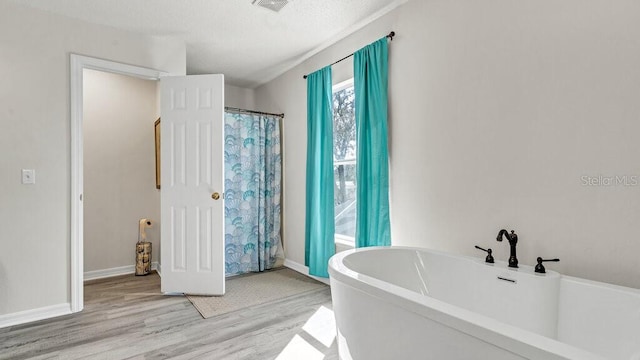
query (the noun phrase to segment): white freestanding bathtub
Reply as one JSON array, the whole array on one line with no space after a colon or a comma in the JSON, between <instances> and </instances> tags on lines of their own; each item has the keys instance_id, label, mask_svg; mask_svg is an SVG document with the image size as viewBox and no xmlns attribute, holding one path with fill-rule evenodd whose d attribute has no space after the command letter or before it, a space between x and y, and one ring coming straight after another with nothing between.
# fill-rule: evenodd
<instances>
[{"instance_id":1,"label":"white freestanding bathtub","mask_svg":"<svg viewBox=\"0 0 640 360\"><path fill-rule=\"evenodd\" d=\"M338 347L341 360L482 359L569 359L576 360L609 359L640 360L640 290L564 276L548 270L546 274L536 274L531 266L521 265L519 269L509 269L504 261L486 265L483 259L450 254L419 248L383 247L344 251L331 257L329 269L334 311L338 330Z\"/></svg>"}]
</instances>

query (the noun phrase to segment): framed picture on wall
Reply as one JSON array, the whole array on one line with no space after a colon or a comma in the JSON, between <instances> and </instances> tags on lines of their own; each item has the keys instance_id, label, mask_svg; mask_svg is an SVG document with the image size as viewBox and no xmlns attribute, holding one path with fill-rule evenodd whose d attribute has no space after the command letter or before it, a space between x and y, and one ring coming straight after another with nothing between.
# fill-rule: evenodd
<instances>
[{"instance_id":1,"label":"framed picture on wall","mask_svg":"<svg viewBox=\"0 0 640 360\"><path fill-rule=\"evenodd\" d=\"M160 117L154 122L155 144L155 166L156 184L156 188L159 189L161 188L161 145L160 141L161 137Z\"/></svg>"}]
</instances>

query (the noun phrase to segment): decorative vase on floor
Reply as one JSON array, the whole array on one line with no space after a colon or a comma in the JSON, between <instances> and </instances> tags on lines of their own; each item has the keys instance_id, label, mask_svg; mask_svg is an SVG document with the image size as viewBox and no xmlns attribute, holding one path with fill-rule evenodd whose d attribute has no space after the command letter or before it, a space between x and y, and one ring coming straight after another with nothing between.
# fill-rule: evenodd
<instances>
[{"instance_id":1,"label":"decorative vase on floor","mask_svg":"<svg viewBox=\"0 0 640 360\"><path fill-rule=\"evenodd\" d=\"M136 244L136 257L135 274L136 276L145 275L149 274L151 269L150 263L151 265L152 243L150 242L140 242Z\"/></svg>"}]
</instances>

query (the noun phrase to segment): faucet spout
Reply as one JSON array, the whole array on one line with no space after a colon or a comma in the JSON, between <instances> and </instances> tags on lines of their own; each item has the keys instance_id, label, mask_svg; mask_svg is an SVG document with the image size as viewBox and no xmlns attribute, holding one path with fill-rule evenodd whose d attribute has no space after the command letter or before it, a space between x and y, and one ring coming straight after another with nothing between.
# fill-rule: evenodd
<instances>
[{"instance_id":1,"label":"faucet spout","mask_svg":"<svg viewBox=\"0 0 640 360\"><path fill-rule=\"evenodd\" d=\"M506 237L510 242L510 237L508 231L504 229L501 229L498 234L496 240L500 242L502 242L503 238L503 236Z\"/></svg>"},{"instance_id":2,"label":"faucet spout","mask_svg":"<svg viewBox=\"0 0 640 360\"><path fill-rule=\"evenodd\" d=\"M510 247L510 255L508 263L508 266L514 268L518 268L518 260L516 254L516 246L518 241L518 237L512 229L510 235L507 230L501 229L498 234L496 240L501 242L504 236L508 240Z\"/></svg>"}]
</instances>

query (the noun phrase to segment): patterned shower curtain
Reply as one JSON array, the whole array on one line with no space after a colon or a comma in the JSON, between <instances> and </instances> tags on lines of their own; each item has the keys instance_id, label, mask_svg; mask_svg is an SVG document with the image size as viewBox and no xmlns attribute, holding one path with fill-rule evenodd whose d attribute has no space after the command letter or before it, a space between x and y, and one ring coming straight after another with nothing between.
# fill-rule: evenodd
<instances>
[{"instance_id":1,"label":"patterned shower curtain","mask_svg":"<svg viewBox=\"0 0 640 360\"><path fill-rule=\"evenodd\" d=\"M280 118L274 116L232 113L228 112L225 115L225 152L225 245L226 257L225 262L226 276L272 269L278 257L283 257L281 242L281 169Z\"/></svg>"}]
</instances>

